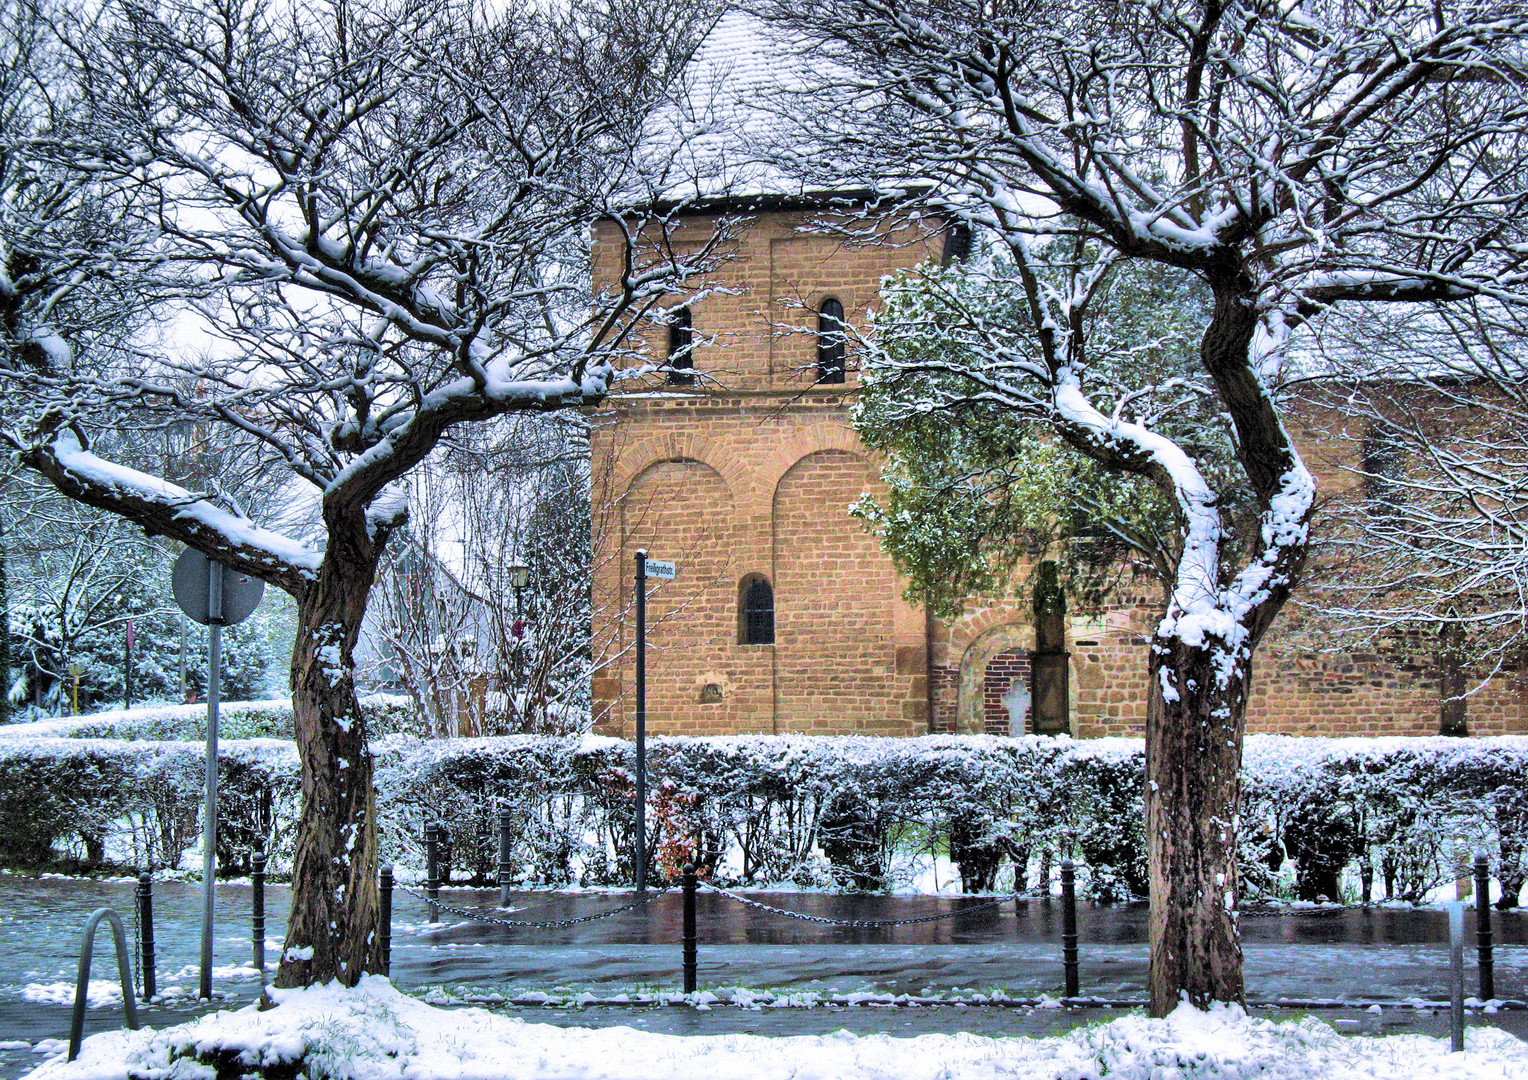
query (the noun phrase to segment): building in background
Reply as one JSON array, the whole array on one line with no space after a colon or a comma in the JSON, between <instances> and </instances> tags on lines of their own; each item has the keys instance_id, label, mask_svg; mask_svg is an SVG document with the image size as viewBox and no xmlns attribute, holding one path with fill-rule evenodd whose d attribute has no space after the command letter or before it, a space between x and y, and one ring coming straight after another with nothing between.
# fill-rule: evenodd
<instances>
[{"instance_id":1,"label":"building in background","mask_svg":"<svg viewBox=\"0 0 1528 1080\"><path fill-rule=\"evenodd\" d=\"M723 162L714 197L695 200L669 237L677 250L699 247L723 227L729 234L710 286L690 305L669 310L648 336L648 355L670 367L663 383L615 398L597 414L591 443L595 529L593 706L597 731L630 736L634 717L634 555L638 549L680 566L674 583L649 582L648 730L654 734L806 733L910 736L932 732L1095 736L1140 733L1147 699L1147 642L1161 588L1147 575L1125 581L1101 616L1070 613L1059 591L1016 589L1001 597L973 598L960 619L936 620L902 596L908 583L848 509L864 492L879 493L881 462L859 443L848 418L859 378L838 326L864 327L885 275L960 255L961 238L935 223L901 221L891 209L876 235L849 237L830 222L857 197L852 191L794 193L749 170L743 154L736 169ZM1528 733L1528 712L1518 680L1501 676L1464 701L1444 701L1444 690L1461 682L1420 643L1408 653L1331 654L1296 647L1276 631L1258 653L1247 729L1308 735L1435 734L1448 723L1474 734ZM771 80L770 57L738 16L726 16L696 58L701 87L717 102L742 102ZM1337 438L1345 417L1313 406L1294 435L1325 492L1354 486L1361 440ZM622 272L626 248L620 226L605 222L595 233L595 288Z\"/></svg>"}]
</instances>

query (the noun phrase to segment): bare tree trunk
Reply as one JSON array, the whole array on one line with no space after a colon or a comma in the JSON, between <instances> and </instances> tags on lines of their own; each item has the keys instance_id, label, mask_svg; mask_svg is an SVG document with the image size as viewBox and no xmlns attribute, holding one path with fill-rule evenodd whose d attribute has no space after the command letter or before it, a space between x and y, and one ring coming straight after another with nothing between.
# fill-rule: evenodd
<instances>
[{"instance_id":1,"label":"bare tree trunk","mask_svg":"<svg viewBox=\"0 0 1528 1080\"><path fill-rule=\"evenodd\" d=\"M1153 643L1146 741L1146 826L1150 879L1150 1009L1153 1016L1164 1016L1185 999L1201 1009L1216 1001L1244 1002L1242 955L1237 918L1237 823L1239 811L1239 774L1246 693L1245 679L1234 676L1227 687L1219 686L1210 654L1161 637Z\"/></svg>"},{"instance_id":2,"label":"bare tree trunk","mask_svg":"<svg viewBox=\"0 0 1528 1080\"><path fill-rule=\"evenodd\" d=\"M302 768L303 801L293 869L292 907L276 986L291 987L338 979L343 985L354 985L363 973L379 971L377 844L372 759L367 748L367 736L354 685L352 655L377 567L373 548L360 530L348 537L332 530L317 581L299 602L297 634L291 673L296 737Z\"/></svg>"}]
</instances>

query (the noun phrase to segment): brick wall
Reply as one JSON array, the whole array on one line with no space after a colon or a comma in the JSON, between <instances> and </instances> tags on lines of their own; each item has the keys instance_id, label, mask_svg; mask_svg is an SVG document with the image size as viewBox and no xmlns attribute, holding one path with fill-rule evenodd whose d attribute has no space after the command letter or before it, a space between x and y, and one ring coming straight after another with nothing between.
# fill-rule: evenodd
<instances>
[{"instance_id":1,"label":"brick wall","mask_svg":"<svg viewBox=\"0 0 1528 1080\"><path fill-rule=\"evenodd\" d=\"M598 414L593 434L596 527L594 692L599 730L630 735L633 708L631 555L639 545L680 565L680 578L651 592L648 716L653 733L801 732L912 735L929 730L974 733L1007 727L1001 694L1027 671L1035 634L1024 566L1008 595L973 599L959 619L931 620L901 598L906 583L846 509L864 490L876 491L879 464L857 443L847 417L856 381L852 348L845 386L813 386L815 307L828 295L842 301L849 323L862 326L883 276L935 253L938 239L888 225L894 244L858 246L806 230L808 214L766 214L727 239L709 291L694 307L696 387L649 386L643 395L618 397ZM1430 734L1439 728L1437 677L1424 654L1320 653L1319 635L1285 617L1256 656L1247 730L1299 734ZM1161 586L1143 576L1130 581L1103 616L1067 618L1072 735L1081 738L1142 732L1147 695L1147 644L1161 605ZM1358 440L1339 411L1311 408L1289 422L1327 498L1353 491ZM1528 733L1522 680L1502 676L1469 699L1467 721L1471 734ZM740 585L756 573L774 587L776 642L768 645L739 644ZM600 228L594 261L597 285L621 265L617 229ZM700 244L716 222L693 217L680 223L672 239L680 248ZM657 325L645 339L650 355L661 358L667 333Z\"/></svg>"},{"instance_id":2,"label":"brick wall","mask_svg":"<svg viewBox=\"0 0 1528 1080\"><path fill-rule=\"evenodd\" d=\"M984 733L994 735L1024 734L1029 729L1030 711L1027 707L1017 723L1012 723L1013 716L1008 699L1016 686L1024 689L1025 697L1029 696L1030 665L1028 652L1011 651L997 655L987 662L983 678L983 707Z\"/></svg>"}]
</instances>

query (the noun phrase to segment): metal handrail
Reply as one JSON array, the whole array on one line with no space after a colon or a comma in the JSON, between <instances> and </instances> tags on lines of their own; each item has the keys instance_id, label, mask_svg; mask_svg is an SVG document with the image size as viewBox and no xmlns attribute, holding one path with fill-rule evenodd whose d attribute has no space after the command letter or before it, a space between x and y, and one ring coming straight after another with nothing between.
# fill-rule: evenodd
<instances>
[{"instance_id":1,"label":"metal handrail","mask_svg":"<svg viewBox=\"0 0 1528 1080\"><path fill-rule=\"evenodd\" d=\"M129 957L126 942L124 925L119 915L112 908L104 907L92 913L86 925L82 939L81 955L72 1014L68 1055L66 1061L71 1062L77 1057L82 1039L94 939L97 927L103 918L108 919L113 932L128 1029L137 1030L139 1025Z\"/></svg>"}]
</instances>

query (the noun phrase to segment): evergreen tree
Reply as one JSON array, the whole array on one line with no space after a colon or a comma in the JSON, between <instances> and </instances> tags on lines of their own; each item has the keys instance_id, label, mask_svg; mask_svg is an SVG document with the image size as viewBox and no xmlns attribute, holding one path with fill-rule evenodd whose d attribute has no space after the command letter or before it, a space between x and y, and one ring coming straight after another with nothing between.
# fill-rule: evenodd
<instances>
[{"instance_id":1,"label":"evergreen tree","mask_svg":"<svg viewBox=\"0 0 1528 1080\"><path fill-rule=\"evenodd\" d=\"M1000 594L1016 582L1019 570L1055 562L1072 609L1097 612L1132 561L1148 565L1165 586L1179 557L1173 509L1156 485L1073 452L1042 418L1018 416L984 390L985 333L1016 320L1027 302L1016 268L999 254L980 254L970 262L943 267L924 266L886 285L876 347L866 351L864 390L854 414L854 426L867 445L887 455L885 501L864 496L852 511L880 536L884 547L910 582L908 597L942 616L955 616L969 597ZM1152 263L1119 264L1084 316L1100 389L1122 409L1160 416L1163 427L1205 451L1223 508L1241 517L1251 506L1250 494L1235 470L1230 431L1212 403L1188 390L1197 353L1190 328L1206 316L1209 299L1202 282ZM1038 345L1026 335L1013 335L1002 344L1017 354L1034 354ZM1021 591L1039 585L1018 579Z\"/></svg>"}]
</instances>

